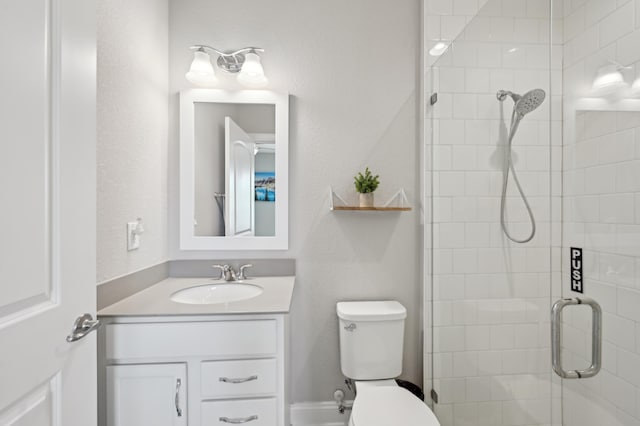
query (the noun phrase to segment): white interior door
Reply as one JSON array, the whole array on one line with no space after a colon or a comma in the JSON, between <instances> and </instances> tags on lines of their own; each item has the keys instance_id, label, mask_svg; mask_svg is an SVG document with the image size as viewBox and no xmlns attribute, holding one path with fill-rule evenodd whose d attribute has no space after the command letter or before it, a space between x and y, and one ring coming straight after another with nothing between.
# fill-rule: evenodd
<instances>
[{"instance_id":1,"label":"white interior door","mask_svg":"<svg viewBox=\"0 0 640 426\"><path fill-rule=\"evenodd\" d=\"M225 236L253 236L255 232L255 172L255 143L249 135L229 117L225 117L225 183L226 187L225 222Z\"/></svg>"},{"instance_id":2,"label":"white interior door","mask_svg":"<svg viewBox=\"0 0 640 426\"><path fill-rule=\"evenodd\" d=\"M0 425L45 425L88 426L96 424L96 333L74 343L65 341L76 318L86 312L95 316L95 30L95 5L93 0L1 0L0 5L0 51L3 59L0 73L0 298Z\"/></svg>"}]
</instances>

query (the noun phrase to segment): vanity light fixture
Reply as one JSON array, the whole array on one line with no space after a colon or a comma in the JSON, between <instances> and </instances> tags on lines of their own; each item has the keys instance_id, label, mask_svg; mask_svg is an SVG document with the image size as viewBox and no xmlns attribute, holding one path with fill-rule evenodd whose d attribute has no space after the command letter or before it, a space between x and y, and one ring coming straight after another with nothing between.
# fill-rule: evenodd
<instances>
[{"instance_id":1,"label":"vanity light fixture","mask_svg":"<svg viewBox=\"0 0 640 426\"><path fill-rule=\"evenodd\" d=\"M620 70L629 68L613 62L612 64L601 67L598 72L592 86L592 91L595 96L604 97L615 95L619 95L628 86Z\"/></svg>"},{"instance_id":2,"label":"vanity light fixture","mask_svg":"<svg viewBox=\"0 0 640 426\"><path fill-rule=\"evenodd\" d=\"M246 47L233 52L223 52L210 46L204 45L194 45L189 48L194 51L194 58L189 71L185 76L187 80L196 85L203 86L214 86L217 82L217 78L207 50L215 52L218 56L216 63L219 69L232 74L238 74L237 78L240 83L251 88L260 88L264 87L268 84L268 80L264 73L258 52L264 52L264 49L255 47Z\"/></svg>"}]
</instances>

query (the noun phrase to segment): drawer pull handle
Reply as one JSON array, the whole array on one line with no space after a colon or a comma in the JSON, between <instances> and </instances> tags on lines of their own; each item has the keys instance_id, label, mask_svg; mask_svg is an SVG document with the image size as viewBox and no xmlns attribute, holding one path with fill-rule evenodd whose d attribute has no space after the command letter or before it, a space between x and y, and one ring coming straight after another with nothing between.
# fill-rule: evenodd
<instances>
[{"instance_id":1,"label":"drawer pull handle","mask_svg":"<svg viewBox=\"0 0 640 426\"><path fill-rule=\"evenodd\" d=\"M254 375L244 378L234 378L220 377L218 380L222 382L236 384L243 383L256 380L258 379L258 375Z\"/></svg>"},{"instance_id":2,"label":"drawer pull handle","mask_svg":"<svg viewBox=\"0 0 640 426\"><path fill-rule=\"evenodd\" d=\"M182 382L180 378L176 379L176 386L174 402L175 403L176 413L178 417L182 417L182 410L180 407L180 402L179 395Z\"/></svg>"},{"instance_id":3,"label":"drawer pull handle","mask_svg":"<svg viewBox=\"0 0 640 426\"><path fill-rule=\"evenodd\" d=\"M221 417L220 416L219 421L226 423L235 424L241 424L256 420L258 419L258 415L253 415L245 418L235 418Z\"/></svg>"}]
</instances>

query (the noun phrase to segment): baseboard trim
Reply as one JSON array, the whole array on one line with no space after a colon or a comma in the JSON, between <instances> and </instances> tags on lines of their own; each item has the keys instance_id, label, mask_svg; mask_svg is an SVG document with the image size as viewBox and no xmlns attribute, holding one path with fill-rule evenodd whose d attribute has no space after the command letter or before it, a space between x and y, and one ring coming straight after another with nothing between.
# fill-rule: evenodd
<instances>
[{"instance_id":1,"label":"baseboard trim","mask_svg":"<svg viewBox=\"0 0 640 426\"><path fill-rule=\"evenodd\" d=\"M344 414L340 414L335 401L325 401L321 402L307 402L290 404L290 412L291 426L346 426L348 423L350 412L346 410ZM350 403L352 401L344 401Z\"/></svg>"}]
</instances>

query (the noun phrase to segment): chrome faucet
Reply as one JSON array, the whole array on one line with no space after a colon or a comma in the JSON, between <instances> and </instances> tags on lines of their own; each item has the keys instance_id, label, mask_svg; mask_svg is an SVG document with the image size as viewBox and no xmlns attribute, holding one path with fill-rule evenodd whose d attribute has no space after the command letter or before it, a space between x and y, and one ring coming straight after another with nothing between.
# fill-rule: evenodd
<instances>
[{"instance_id":1,"label":"chrome faucet","mask_svg":"<svg viewBox=\"0 0 640 426\"><path fill-rule=\"evenodd\" d=\"M217 279L223 279L228 282L231 282L236 281L236 276L235 272L231 266L227 264L223 264L225 265L214 265L211 267L215 268L220 269L221 273L220 277Z\"/></svg>"},{"instance_id":2,"label":"chrome faucet","mask_svg":"<svg viewBox=\"0 0 640 426\"><path fill-rule=\"evenodd\" d=\"M211 267L216 268L221 270L221 274L217 279L223 279L228 282L234 282L234 281L247 279L245 272L246 269L252 267L252 264L247 264L240 266L238 274L234 271L233 267L227 264L222 265L214 265Z\"/></svg>"}]
</instances>

